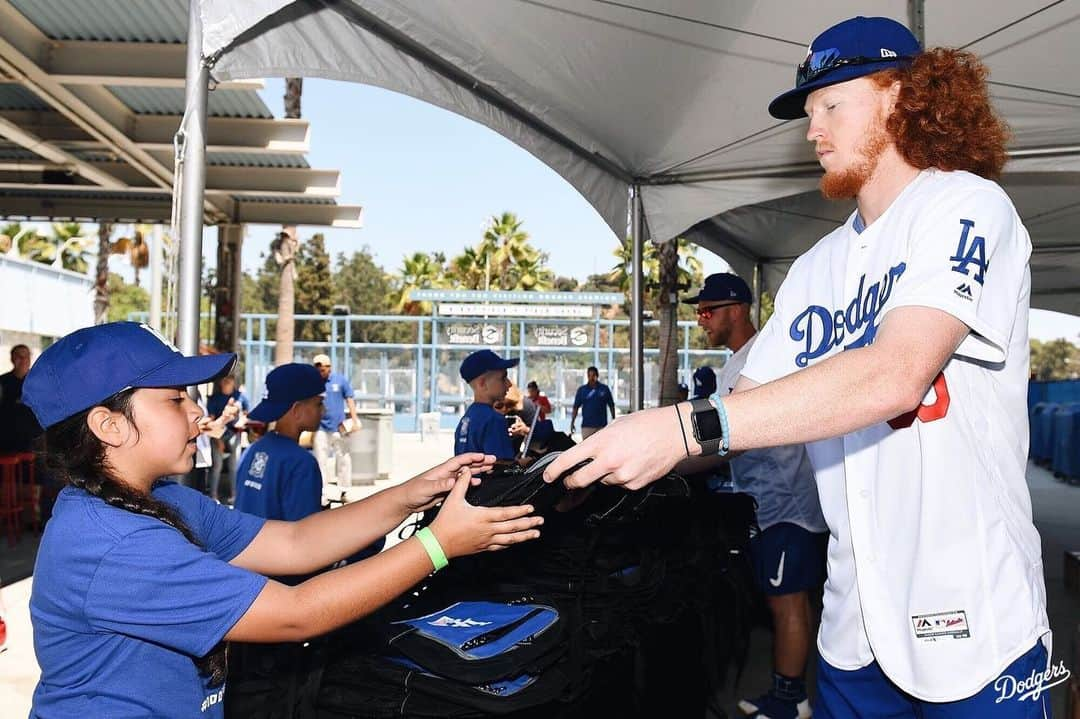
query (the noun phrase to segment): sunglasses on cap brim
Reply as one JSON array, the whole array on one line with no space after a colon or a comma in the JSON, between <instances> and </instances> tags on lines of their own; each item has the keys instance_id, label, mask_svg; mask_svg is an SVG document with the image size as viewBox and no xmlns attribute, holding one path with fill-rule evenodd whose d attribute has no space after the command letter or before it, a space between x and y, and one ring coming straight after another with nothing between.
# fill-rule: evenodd
<instances>
[{"instance_id":1,"label":"sunglasses on cap brim","mask_svg":"<svg viewBox=\"0 0 1080 719\"><path fill-rule=\"evenodd\" d=\"M811 53L803 63L798 66L796 73L796 87L800 87L815 80L832 71L841 67L891 62L910 59L905 57L892 56L884 57L841 57L838 49L832 48Z\"/></svg>"}]
</instances>

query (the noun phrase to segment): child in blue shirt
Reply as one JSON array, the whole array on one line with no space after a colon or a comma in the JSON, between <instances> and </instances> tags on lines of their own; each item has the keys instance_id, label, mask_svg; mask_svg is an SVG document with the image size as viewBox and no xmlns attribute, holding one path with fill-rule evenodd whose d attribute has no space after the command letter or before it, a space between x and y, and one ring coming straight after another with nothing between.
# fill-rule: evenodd
<instances>
[{"instance_id":1,"label":"child in blue shirt","mask_svg":"<svg viewBox=\"0 0 1080 719\"><path fill-rule=\"evenodd\" d=\"M494 408L494 403L504 399L510 386L507 369L518 365L518 359L503 359L490 350L481 350L467 355L460 368L460 375L473 391L474 401L466 410L455 431L455 455L471 452L481 452L494 455L497 460L514 460L515 454L506 417Z\"/></svg>"},{"instance_id":2,"label":"child in blue shirt","mask_svg":"<svg viewBox=\"0 0 1080 719\"><path fill-rule=\"evenodd\" d=\"M41 675L33 700L32 717L224 717L225 640L253 642L301 641L349 623L385 604L455 557L535 538L541 518L527 516L532 508L476 508L463 499L473 471L490 468L494 457L465 454L367 499L294 522L266 520L221 506L193 490L159 478L190 470L202 413L183 388L226 374L236 358L230 354L186 358L146 325L124 322L81 329L51 345L26 376L23 398L46 432L45 461L70 485L61 492L39 547L30 608ZM413 537L363 562L320 574L293 588L265 577L311 573L360 550L414 513L441 500L444 507L426 535Z\"/></svg>"}]
</instances>

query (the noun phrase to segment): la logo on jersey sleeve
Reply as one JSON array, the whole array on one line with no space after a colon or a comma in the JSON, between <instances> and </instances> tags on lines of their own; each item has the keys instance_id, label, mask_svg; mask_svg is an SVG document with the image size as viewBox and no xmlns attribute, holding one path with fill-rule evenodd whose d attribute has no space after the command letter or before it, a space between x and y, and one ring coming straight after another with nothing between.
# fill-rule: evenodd
<instances>
[{"instance_id":1,"label":"la logo on jersey sleeve","mask_svg":"<svg viewBox=\"0 0 1080 719\"><path fill-rule=\"evenodd\" d=\"M974 234L975 221L967 219L960 219L961 230L957 248L955 252L949 259L952 271L963 275L981 286L988 268L988 263L986 256L985 237ZM954 290L954 294L969 301L973 299L973 289L970 282L962 281Z\"/></svg>"}]
</instances>

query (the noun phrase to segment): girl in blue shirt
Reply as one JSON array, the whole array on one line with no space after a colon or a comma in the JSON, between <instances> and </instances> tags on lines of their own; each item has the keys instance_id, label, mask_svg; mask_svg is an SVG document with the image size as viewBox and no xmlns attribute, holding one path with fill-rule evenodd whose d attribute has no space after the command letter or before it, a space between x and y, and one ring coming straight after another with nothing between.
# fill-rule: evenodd
<instances>
[{"instance_id":1,"label":"girl in blue shirt","mask_svg":"<svg viewBox=\"0 0 1080 719\"><path fill-rule=\"evenodd\" d=\"M185 357L144 324L111 323L77 331L47 348L26 378L23 397L46 432L45 461L70 485L61 492L39 547L30 606L41 678L34 694L32 717L224 717L225 641L266 642L303 641L351 622L382 606L454 557L536 538L541 518L529 516L531 507L475 508L463 500L472 473L492 466L493 456L465 454L360 502L293 522L269 521L224 508L195 491L160 478L190 471L202 413L182 388L220 376L233 365L234 356ZM316 576L296 586L286 586L263 575L308 574L357 552L416 512L442 500L444 508L426 536L412 538L367 560Z\"/></svg>"}]
</instances>

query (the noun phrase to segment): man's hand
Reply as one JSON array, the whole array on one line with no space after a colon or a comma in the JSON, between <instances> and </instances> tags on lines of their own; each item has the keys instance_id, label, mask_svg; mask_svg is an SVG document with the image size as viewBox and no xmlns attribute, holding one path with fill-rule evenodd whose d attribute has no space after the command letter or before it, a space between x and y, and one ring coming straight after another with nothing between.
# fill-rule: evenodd
<instances>
[{"instance_id":1,"label":"man's hand","mask_svg":"<svg viewBox=\"0 0 1080 719\"><path fill-rule=\"evenodd\" d=\"M423 511L433 506L439 501L453 488L459 474L466 469L473 475L491 470L495 462L495 456L479 453L463 453L407 481L402 486L405 508L408 513ZM472 482L478 484L480 480L476 479Z\"/></svg>"},{"instance_id":2,"label":"man's hand","mask_svg":"<svg viewBox=\"0 0 1080 719\"><path fill-rule=\"evenodd\" d=\"M589 463L564 479L564 484L571 489L579 489L590 485L598 480L605 484L622 486L630 490L640 489L668 472L687 453L675 408L668 406L625 415L576 446L564 452L545 469L544 481L553 482L565 471L586 459L593 459ZM690 404L682 403L676 407L683 413L683 425L690 431ZM689 441L691 453L699 453L700 449L695 441Z\"/></svg>"}]
</instances>

